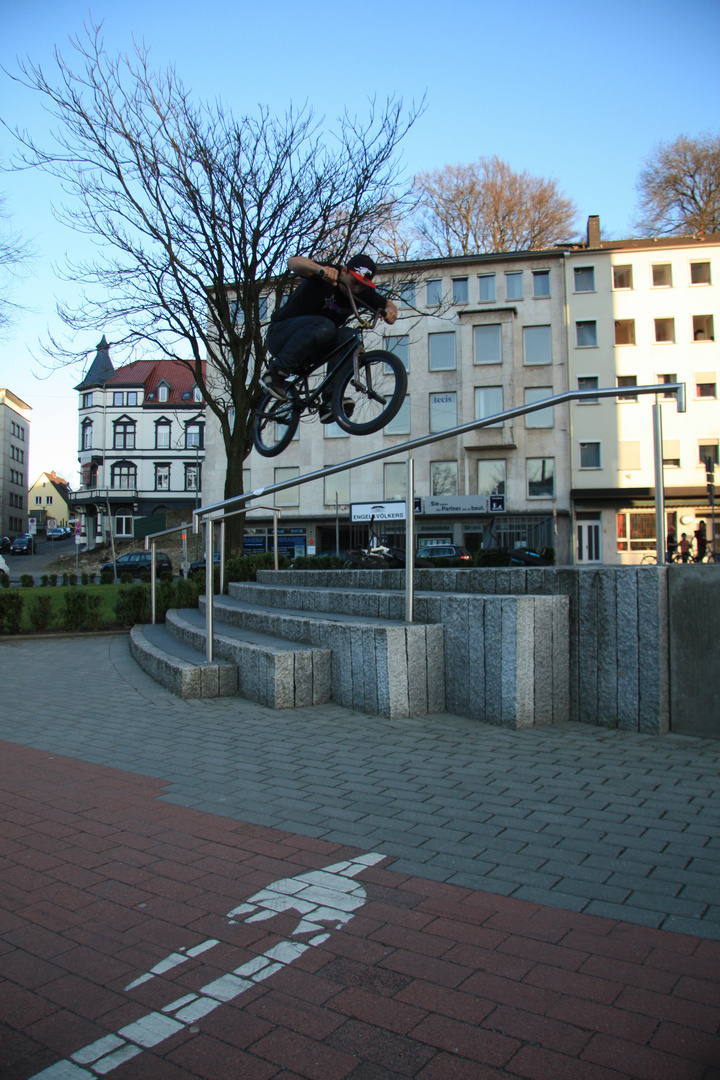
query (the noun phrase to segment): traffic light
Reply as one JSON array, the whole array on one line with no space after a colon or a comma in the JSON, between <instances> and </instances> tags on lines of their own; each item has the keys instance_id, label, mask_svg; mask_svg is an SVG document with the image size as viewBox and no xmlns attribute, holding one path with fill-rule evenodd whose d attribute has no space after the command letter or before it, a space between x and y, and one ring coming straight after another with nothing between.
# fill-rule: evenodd
<instances>
[{"instance_id":1,"label":"traffic light","mask_svg":"<svg viewBox=\"0 0 720 1080\"><path fill-rule=\"evenodd\" d=\"M707 456L705 459L707 489L710 496L714 498L715 491L714 474L715 464L711 456Z\"/></svg>"}]
</instances>

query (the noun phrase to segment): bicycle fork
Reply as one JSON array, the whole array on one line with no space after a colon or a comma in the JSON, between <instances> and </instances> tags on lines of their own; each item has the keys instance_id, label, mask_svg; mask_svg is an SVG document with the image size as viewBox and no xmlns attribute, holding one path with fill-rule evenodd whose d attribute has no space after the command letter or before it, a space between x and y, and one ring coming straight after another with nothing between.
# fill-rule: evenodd
<instances>
[{"instance_id":1,"label":"bicycle fork","mask_svg":"<svg viewBox=\"0 0 720 1080\"><path fill-rule=\"evenodd\" d=\"M365 370L365 384L362 384L360 370L360 357L365 351L362 344L360 342L354 351L353 356L354 378L350 381L357 391L361 393L366 393L369 398L383 405L387 403L387 398L373 390L372 383L372 372L370 366L367 366Z\"/></svg>"}]
</instances>

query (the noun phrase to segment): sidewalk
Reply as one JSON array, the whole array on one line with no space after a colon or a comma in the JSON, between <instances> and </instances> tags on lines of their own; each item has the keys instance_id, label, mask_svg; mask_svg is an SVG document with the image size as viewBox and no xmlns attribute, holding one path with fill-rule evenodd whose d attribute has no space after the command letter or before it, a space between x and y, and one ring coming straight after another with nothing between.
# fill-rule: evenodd
<instances>
[{"instance_id":1,"label":"sidewalk","mask_svg":"<svg viewBox=\"0 0 720 1080\"><path fill-rule=\"evenodd\" d=\"M130 660L125 638L109 638L0 644L4 701L0 833L0 1065L7 1080L72 1080L111 1074L119 1080L243 1077L375 1080L491 1077L704 1080L720 1076L718 765L720 745L703 740L633 736L574 727L514 733L444 716L416 721L385 721L329 706L278 714L243 701L181 702L155 685Z\"/></svg>"}]
</instances>

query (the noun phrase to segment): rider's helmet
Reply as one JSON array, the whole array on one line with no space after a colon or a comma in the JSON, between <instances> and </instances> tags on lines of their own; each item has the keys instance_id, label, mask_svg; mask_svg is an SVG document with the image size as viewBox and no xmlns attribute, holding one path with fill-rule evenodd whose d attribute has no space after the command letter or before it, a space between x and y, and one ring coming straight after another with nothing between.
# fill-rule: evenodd
<instances>
[{"instance_id":1,"label":"rider's helmet","mask_svg":"<svg viewBox=\"0 0 720 1080\"><path fill-rule=\"evenodd\" d=\"M370 256L361 253L353 256L347 261L347 269L351 271L365 279L366 283L370 283L377 269L375 262Z\"/></svg>"}]
</instances>

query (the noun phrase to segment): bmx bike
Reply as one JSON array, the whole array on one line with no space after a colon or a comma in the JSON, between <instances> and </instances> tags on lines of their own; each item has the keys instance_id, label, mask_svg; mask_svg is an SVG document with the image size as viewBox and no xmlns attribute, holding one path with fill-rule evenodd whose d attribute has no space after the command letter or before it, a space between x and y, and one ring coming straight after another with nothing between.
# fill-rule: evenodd
<instances>
[{"instance_id":1,"label":"bmx bike","mask_svg":"<svg viewBox=\"0 0 720 1080\"><path fill-rule=\"evenodd\" d=\"M333 419L342 430L352 435L366 435L379 431L396 416L405 398L407 390L407 373L403 362L393 353L382 350L364 351L363 331L373 329L379 320L376 312L372 319L363 318L358 311L353 294L347 289L358 325L352 328L352 336L329 352L311 362L310 370L290 375L286 377L287 397L281 402L268 393L261 398L251 418L250 429L254 446L262 456L271 457L280 454L291 442L303 417L314 419L325 399L329 396ZM319 370L324 364L327 370L324 378Z\"/></svg>"}]
</instances>

